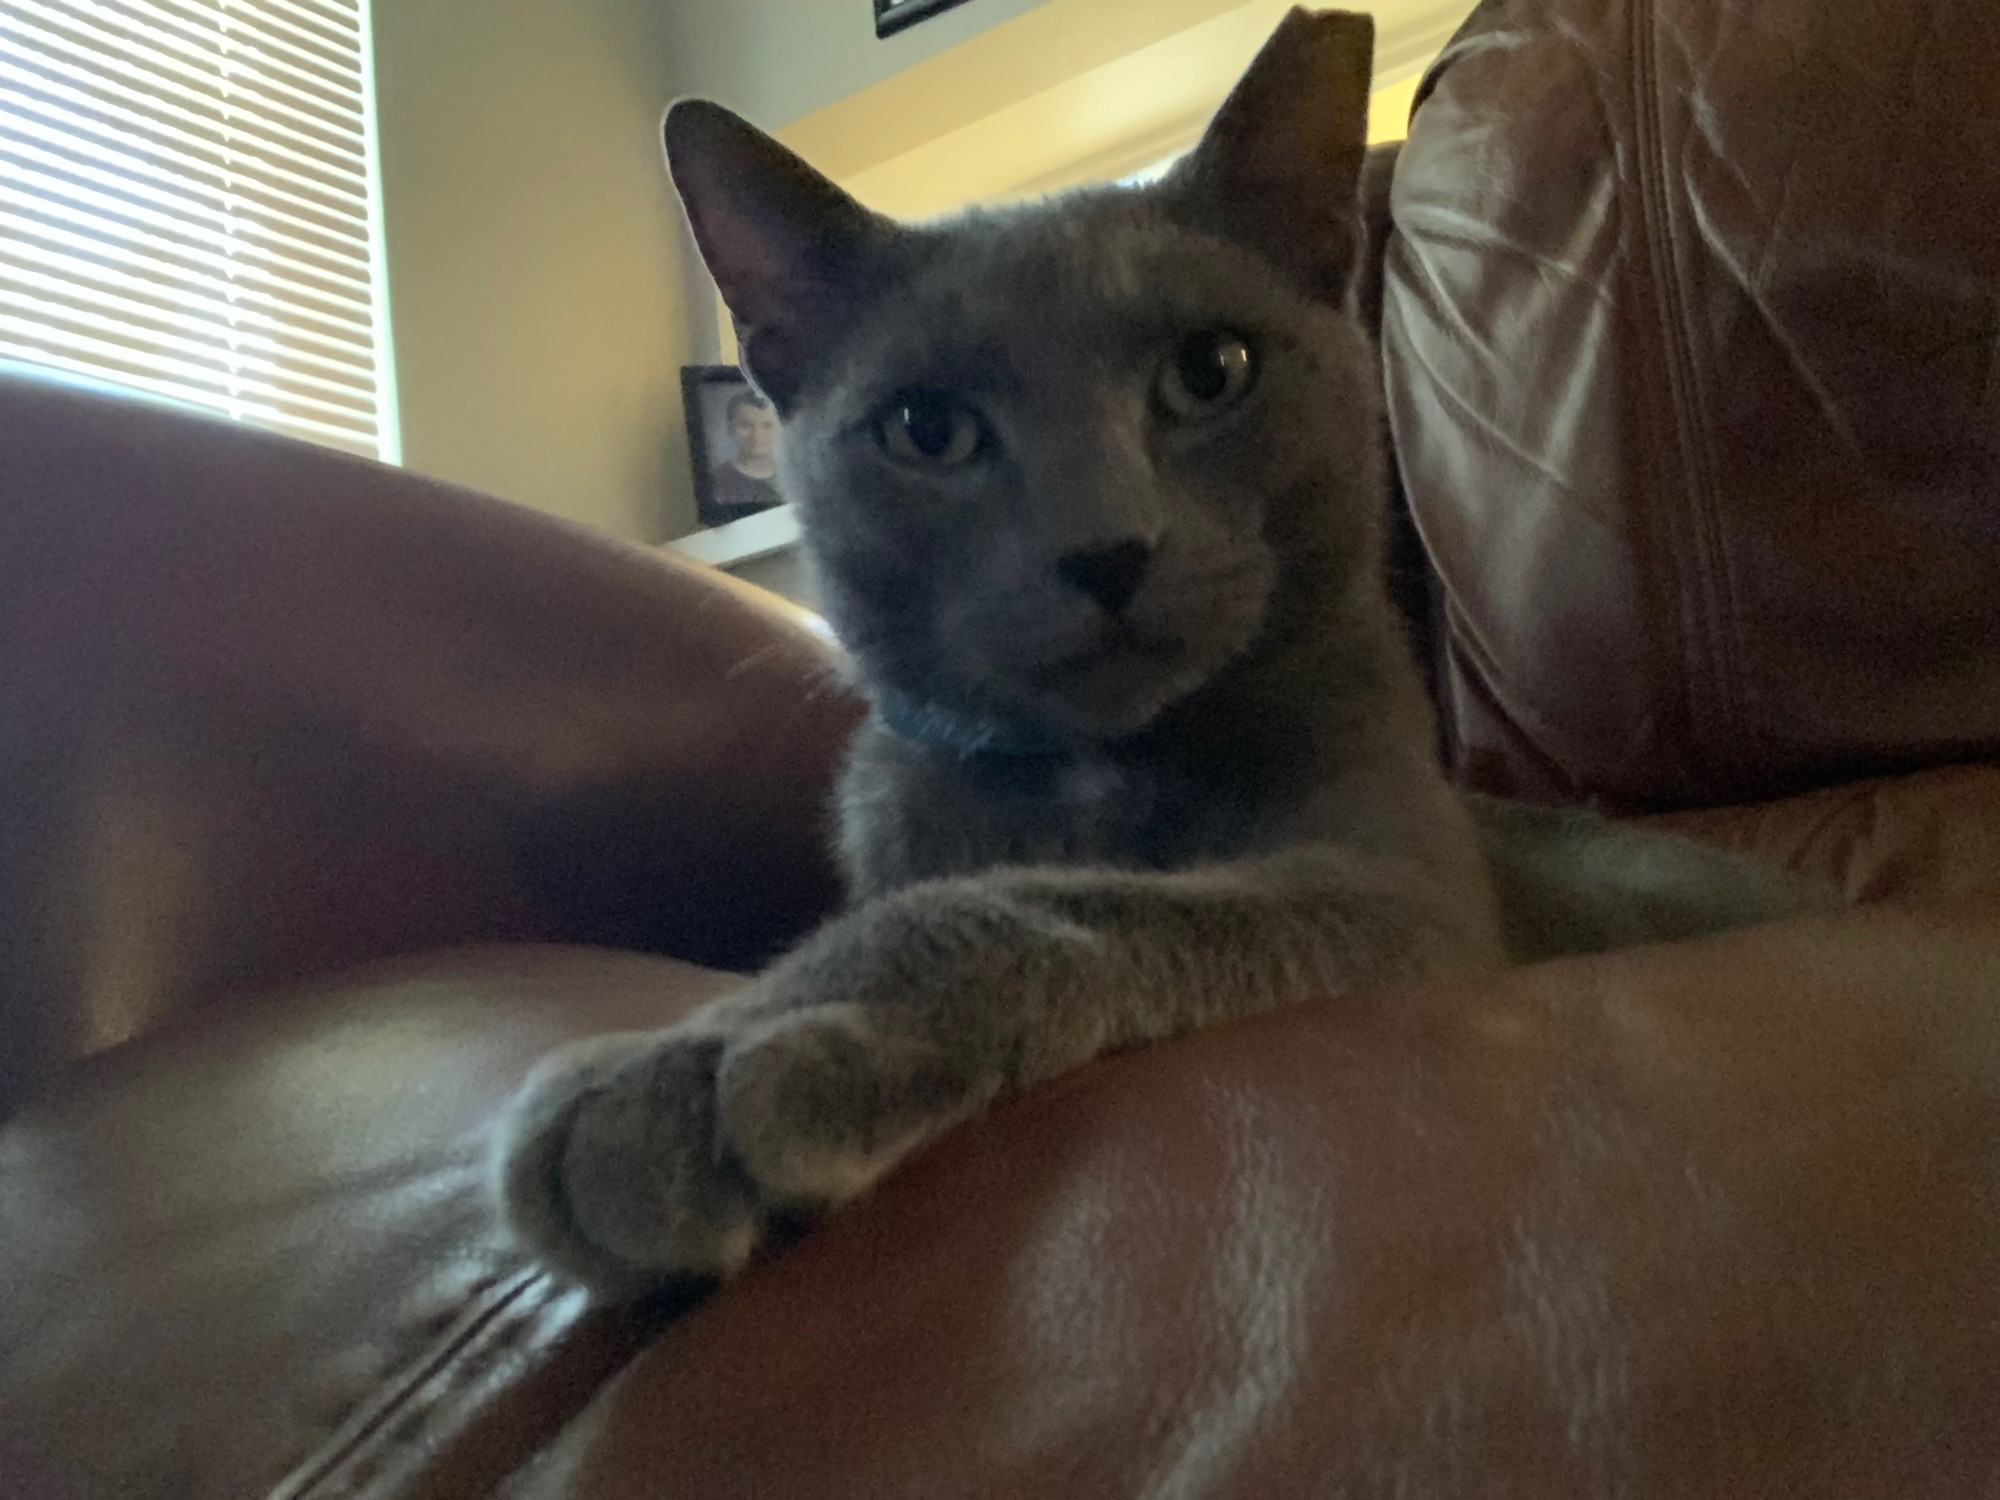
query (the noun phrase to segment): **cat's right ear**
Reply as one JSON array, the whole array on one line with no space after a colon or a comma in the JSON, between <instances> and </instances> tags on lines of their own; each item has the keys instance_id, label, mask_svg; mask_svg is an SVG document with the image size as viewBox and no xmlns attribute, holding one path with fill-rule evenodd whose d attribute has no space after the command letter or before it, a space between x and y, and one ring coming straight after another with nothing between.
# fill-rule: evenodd
<instances>
[{"instance_id":1,"label":"cat's right ear","mask_svg":"<svg viewBox=\"0 0 2000 1500\"><path fill-rule=\"evenodd\" d=\"M1160 187L1170 212L1194 227L1250 244L1316 298L1339 305L1352 284L1360 249L1359 187L1365 157L1374 42L1374 20L1365 14L1294 8L1277 27L1220 108L1197 145L1171 171Z\"/></svg>"},{"instance_id":2,"label":"cat's right ear","mask_svg":"<svg viewBox=\"0 0 2000 1500\"><path fill-rule=\"evenodd\" d=\"M872 283L875 263L900 233L892 221L872 213L785 147L729 110L705 100L676 102L666 114L663 129L669 171L687 212L694 238L734 320L743 368L783 415L789 415L814 359L831 347L846 310L858 302Z\"/></svg>"}]
</instances>

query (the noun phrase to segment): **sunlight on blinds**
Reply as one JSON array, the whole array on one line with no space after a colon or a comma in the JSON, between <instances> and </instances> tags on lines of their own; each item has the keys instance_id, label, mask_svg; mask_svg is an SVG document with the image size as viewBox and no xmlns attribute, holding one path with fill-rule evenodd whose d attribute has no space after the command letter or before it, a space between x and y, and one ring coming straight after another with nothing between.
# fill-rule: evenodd
<instances>
[{"instance_id":1,"label":"sunlight on blinds","mask_svg":"<svg viewBox=\"0 0 2000 1500\"><path fill-rule=\"evenodd\" d=\"M366 0L0 0L0 356L158 394L282 432L374 456L396 457L373 205Z\"/></svg>"}]
</instances>

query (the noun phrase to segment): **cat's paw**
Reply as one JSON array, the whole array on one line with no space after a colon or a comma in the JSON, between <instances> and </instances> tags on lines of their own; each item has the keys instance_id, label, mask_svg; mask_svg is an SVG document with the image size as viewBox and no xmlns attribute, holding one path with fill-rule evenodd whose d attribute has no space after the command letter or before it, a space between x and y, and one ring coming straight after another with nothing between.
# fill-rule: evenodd
<instances>
[{"instance_id":1,"label":"cat's paw","mask_svg":"<svg viewBox=\"0 0 2000 1500\"><path fill-rule=\"evenodd\" d=\"M607 1295L629 1298L676 1281L716 1281L736 1272L752 1253L758 1238L757 1189L717 1136L715 1081L727 1037L697 1023L663 1032L606 1036L558 1052L536 1067L500 1124L493 1146L494 1179L503 1217L514 1235L542 1261Z\"/></svg>"},{"instance_id":2,"label":"cat's paw","mask_svg":"<svg viewBox=\"0 0 2000 1500\"><path fill-rule=\"evenodd\" d=\"M807 1004L750 1021L743 1006L662 1032L602 1038L558 1053L538 1067L507 1114L495 1139L495 1178L504 1218L517 1238L543 1261L611 1297L634 1297L673 1282L716 1281L734 1274L760 1245L864 1191L912 1149L962 1118L986 1097L935 1045L899 1033L880 1012L858 1004Z\"/></svg>"}]
</instances>

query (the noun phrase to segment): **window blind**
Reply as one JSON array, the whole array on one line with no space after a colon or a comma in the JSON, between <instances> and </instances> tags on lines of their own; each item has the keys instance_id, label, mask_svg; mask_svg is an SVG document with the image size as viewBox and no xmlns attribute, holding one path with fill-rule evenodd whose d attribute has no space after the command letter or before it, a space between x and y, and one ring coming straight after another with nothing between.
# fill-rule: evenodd
<instances>
[{"instance_id":1,"label":"window blind","mask_svg":"<svg viewBox=\"0 0 2000 1500\"><path fill-rule=\"evenodd\" d=\"M162 395L276 430L370 455L395 456L375 228L366 0L0 0L0 355Z\"/></svg>"}]
</instances>

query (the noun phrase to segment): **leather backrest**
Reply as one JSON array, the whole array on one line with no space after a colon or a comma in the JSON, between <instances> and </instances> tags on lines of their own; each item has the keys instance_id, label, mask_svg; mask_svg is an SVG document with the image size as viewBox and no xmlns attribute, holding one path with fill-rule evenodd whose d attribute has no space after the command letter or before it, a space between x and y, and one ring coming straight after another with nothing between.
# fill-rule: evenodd
<instances>
[{"instance_id":1,"label":"leather backrest","mask_svg":"<svg viewBox=\"0 0 2000 1500\"><path fill-rule=\"evenodd\" d=\"M2000 750L2000 70L2000 7L1778 0L1485 0L1428 78L1396 176L1384 279L1383 345L1388 401L1401 472L1442 591L1444 728L1461 778L1497 793L1659 808L1754 800L1874 772L1988 757Z\"/></svg>"}]
</instances>

